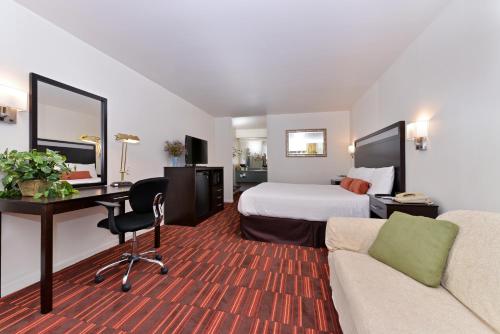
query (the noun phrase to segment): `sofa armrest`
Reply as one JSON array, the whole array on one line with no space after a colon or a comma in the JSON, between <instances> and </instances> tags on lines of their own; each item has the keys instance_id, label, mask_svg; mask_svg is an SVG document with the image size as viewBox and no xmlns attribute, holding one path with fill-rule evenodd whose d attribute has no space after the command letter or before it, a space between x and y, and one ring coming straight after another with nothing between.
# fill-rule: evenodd
<instances>
[{"instance_id":1,"label":"sofa armrest","mask_svg":"<svg viewBox=\"0 0 500 334\"><path fill-rule=\"evenodd\" d=\"M386 220L384 219L358 218L351 218L333 217L328 220L326 230L326 235L325 239L326 245L329 251L342 250L346 250L363 253L367 253L374 240L376 239L379 230Z\"/></svg>"}]
</instances>

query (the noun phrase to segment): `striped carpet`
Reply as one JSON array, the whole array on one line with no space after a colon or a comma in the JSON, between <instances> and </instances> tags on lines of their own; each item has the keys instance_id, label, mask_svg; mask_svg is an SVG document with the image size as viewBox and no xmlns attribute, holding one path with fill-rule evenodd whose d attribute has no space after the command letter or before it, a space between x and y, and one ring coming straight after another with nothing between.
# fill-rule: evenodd
<instances>
[{"instance_id":1,"label":"striped carpet","mask_svg":"<svg viewBox=\"0 0 500 334\"><path fill-rule=\"evenodd\" d=\"M38 311L39 303L37 286L32 286L0 299L0 333L245 333L341 333L336 312L332 303L328 277L326 250L241 240L239 236L239 218L235 205L227 205L223 211L195 227L162 226L162 243L161 252L170 271L167 275L161 276L157 267L144 263L138 263L133 269L131 277L132 289L127 293L121 292L121 280L125 267L113 269L106 275L106 280L98 285L93 283L94 272L100 267L115 260L123 252L128 251L128 245L117 246L56 273L54 283L54 311L42 316ZM153 244L152 232L140 236L141 251Z\"/></svg>"}]
</instances>

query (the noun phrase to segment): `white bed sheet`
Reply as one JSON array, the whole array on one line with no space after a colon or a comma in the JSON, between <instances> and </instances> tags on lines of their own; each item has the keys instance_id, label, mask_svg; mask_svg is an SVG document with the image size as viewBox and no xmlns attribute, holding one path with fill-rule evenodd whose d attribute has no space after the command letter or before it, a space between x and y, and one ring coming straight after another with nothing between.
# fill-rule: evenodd
<instances>
[{"instance_id":1,"label":"white bed sheet","mask_svg":"<svg viewBox=\"0 0 500 334\"><path fill-rule=\"evenodd\" d=\"M340 186L332 185L297 184L281 183L276 183L267 182L258 185L243 192L239 200L238 209L241 214L248 216L252 215L283 218L299 219L313 221L326 221L331 217L369 217L369 197L366 195L358 195L346 190Z\"/></svg>"}]
</instances>

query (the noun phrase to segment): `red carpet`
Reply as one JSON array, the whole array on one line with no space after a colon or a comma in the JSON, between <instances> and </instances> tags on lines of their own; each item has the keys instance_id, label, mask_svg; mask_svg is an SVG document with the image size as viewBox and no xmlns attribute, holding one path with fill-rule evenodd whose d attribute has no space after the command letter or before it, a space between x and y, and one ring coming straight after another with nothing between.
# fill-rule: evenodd
<instances>
[{"instance_id":1,"label":"red carpet","mask_svg":"<svg viewBox=\"0 0 500 334\"><path fill-rule=\"evenodd\" d=\"M121 280L125 267L113 269L107 273L105 281L98 285L93 283L94 272L100 267L115 260L120 254L128 249L128 245L115 247L63 270L55 274L54 309L52 313L41 315L38 310L39 302L37 286L33 286L0 299L0 333L260 333L341 333L336 313L330 296L326 250L246 241L239 237L238 215L235 205L228 205L224 211L195 227L163 226L162 231L162 242L161 253L170 271L167 275L161 276L157 267L142 262L133 267L131 276L132 288L128 293L121 292ZM140 237L141 250L153 244L151 232Z\"/></svg>"}]
</instances>

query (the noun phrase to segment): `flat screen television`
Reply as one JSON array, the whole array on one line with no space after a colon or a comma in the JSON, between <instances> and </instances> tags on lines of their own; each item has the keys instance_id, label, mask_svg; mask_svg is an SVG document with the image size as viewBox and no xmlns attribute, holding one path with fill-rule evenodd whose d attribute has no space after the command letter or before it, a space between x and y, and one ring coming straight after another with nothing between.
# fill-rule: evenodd
<instances>
[{"instance_id":1,"label":"flat screen television","mask_svg":"<svg viewBox=\"0 0 500 334\"><path fill-rule=\"evenodd\" d=\"M207 164L208 162L208 144L206 140L201 139L193 137L186 135L185 140L186 155L185 158L186 165Z\"/></svg>"}]
</instances>

